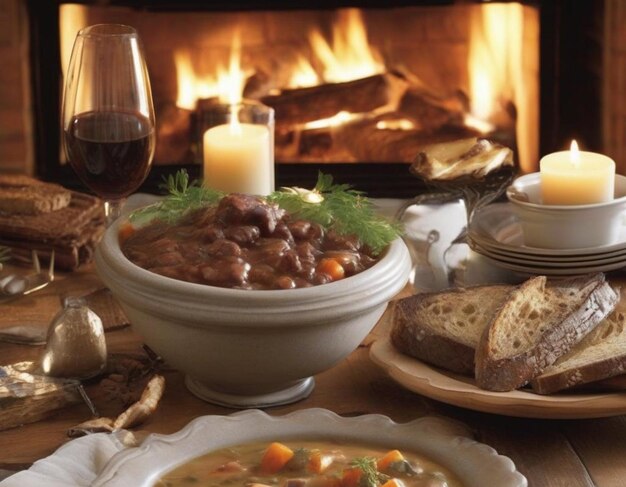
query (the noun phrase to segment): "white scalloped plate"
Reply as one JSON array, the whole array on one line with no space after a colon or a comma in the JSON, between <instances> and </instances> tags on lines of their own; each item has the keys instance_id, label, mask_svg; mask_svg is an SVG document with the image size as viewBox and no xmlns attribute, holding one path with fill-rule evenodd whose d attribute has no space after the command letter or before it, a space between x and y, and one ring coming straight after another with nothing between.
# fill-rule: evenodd
<instances>
[{"instance_id":1,"label":"white scalloped plate","mask_svg":"<svg viewBox=\"0 0 626 487\"><path fill-rule=\"evenodd\" d=\"M608 417L626 413L626 393L622 392L587 394L570 393L566 394L540 395L524 390L519 390L508 392L494 392L481 389L476 386L473 379L449 373L403 354L394 348L389 338L377 340L372 346L370 352L371 359L385 370L396 382L412 391L442 402L469 409L508 416L555 419L575 419Z\"/></svg>"},{"instance_id":2,"label":"white scalloped plate","mask_svg":"<svg viewBox=\"0 0 626 487\"><path fill-rule=\"evenodd\" d=\"M97 487L151 487L164 473L189 460L215 449L255 441L270 441L284 439L315 439L332 438L410 450L422 454L452 471L469 487L483 487L487 485L496 485L500 487L527 487L527 480L516 469L512 461L507 457L499 455L494 449L471 439L469 430L461 424L440 418L427 417L403 424L399 424L382 415L367 415L351 418L343 418L325 409L306 409L284 416L272 417L259 410L248 410L228 416L205 416L197 418L177 433L170 435L152 435L145 440L141 447L127 450L114 455L92 486Z\"/></svg>"}]
</instances>

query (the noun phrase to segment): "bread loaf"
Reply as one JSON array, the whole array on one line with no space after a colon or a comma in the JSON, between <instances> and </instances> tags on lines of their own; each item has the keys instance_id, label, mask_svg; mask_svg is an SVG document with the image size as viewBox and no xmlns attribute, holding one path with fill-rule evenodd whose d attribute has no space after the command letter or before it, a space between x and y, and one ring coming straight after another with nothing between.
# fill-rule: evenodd
<instances>
[{"instance_id":1,"label":"bread loaf","mask_svg":"<svg viewBox=\"0 0 626 487\"><path fill-rule=\"evenodd\" d=\"M0 175L0 212L9 215L35 215L43 213L47 213L67 207L71 199L71 192L57 184L45 183L23 175Z\"/></svg>"},{"instance_id":2,"label":"bread loaf","mask_svg":"<svg viewBox=\"0 0 626 487\"><path fill-rule=\"evenodd\" d=\"M497 391L509 391L521 387L540 374L585 337L604 318L612 311L618 300L617 294L605 281L603 273L590 276L560 281L546 286L546 276L538 276L530 279L510 294L507 301L484 331L477 348L475 357L476 367L475 372L477 384L482 388Z\"/></svg>"},{"instance_id":3,"label":"bread loaf","mask_svg":"<svg viewBox=\"0 0 626 487\"><path fill-rule=\"evenodd\" d=\"M543 373L533 379L531 383L533 390L541 394L547 394L620 375L626 373L626 316L622 310L615 310L606 318L576 346L552 365L545 369Z\"/></svg>"},{"instance_id":4,"label":"bread loaf","mask_svg":"<svg viewBox=\"0 0 626 487\"><path fill-rule=\"evenodd\" d=\"M470 375L474 375L474 360L475 350L483 331L495 313L502 305L515 287L507 285L496 285L460 288L434 293L422 293L392 302L390 311L392 323L391 340L395 347L404 353L436 366L458 373Z\"/></svg>"}]
</instances>

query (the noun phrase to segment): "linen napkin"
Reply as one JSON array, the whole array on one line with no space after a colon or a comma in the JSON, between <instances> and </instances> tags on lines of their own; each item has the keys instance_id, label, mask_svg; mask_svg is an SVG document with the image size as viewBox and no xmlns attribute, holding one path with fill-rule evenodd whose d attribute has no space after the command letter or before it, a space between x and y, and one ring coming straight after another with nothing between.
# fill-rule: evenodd
<instances>
[{"instance_id":1,"label":"linen napkin","mask_svg":"<svg viewBox=\"0 0 626 487\"><path fill-rule=\"evenodd\" d=\"M19 472L0 482L0 487L89 487L112 456L128 447L128 437L133 435L126 430L119 430L112 433L95 433L71 441L60 447L51 455L34 463L28 470Z\"/></svg>"}]
</instances>

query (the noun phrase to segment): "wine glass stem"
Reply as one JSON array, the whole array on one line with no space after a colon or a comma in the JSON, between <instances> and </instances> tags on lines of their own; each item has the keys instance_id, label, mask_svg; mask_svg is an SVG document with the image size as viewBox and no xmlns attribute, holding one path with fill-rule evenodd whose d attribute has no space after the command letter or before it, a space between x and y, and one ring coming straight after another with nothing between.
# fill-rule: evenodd
<instances>
[{"instance_id":1,"label":"wine glass stem","mask_svg":"<svg viewBox=\"0 0 626 487\"><path fill-rule=\"evenodd\" d=\"M104 204L105 213L106 221L106 226L109 227L121 214L122 207L124 203L125 199L119 199L117 200L106 200Z\"/></svg>"}]
</instances>

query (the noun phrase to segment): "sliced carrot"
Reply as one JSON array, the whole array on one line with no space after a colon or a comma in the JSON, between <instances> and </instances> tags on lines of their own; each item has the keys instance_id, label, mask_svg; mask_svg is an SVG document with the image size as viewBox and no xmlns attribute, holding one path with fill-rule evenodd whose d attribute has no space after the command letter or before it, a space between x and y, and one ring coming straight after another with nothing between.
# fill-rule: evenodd
<instances>
[{"instance_id":1,"label":"sliced carrot","mask_svg":"<svg viewBox=\"0 0 626 487\"><path fill-rule=\"evenodd\" d=\"M294 456L294 452L287 446L278 442L273 442L268 447L265 452L261 461L260 468L263 473L268 473L272 474L281 470L289 461Z\"/></svg>"},{"instance_id":2,"label":"sliced carrot","mask_svg":"<svg viewBox=\"0 0 626 487\"><path fill-rule=\"evenodd\" d=\"M345 277L345 270L341 264L337 260L330 258L322 258L319 262L316 267L316 271L319 273L323 273L329 276L332 282L333 281L339 280Z\"/></svg>"},{"instance_id":3,"label":"sliced carrot","mask_svg":"<svg viewBox=\"0 0 626 487\"><path fill-rule=\"evenodd\" d=\"M324 472L332 463L334 459L333 455L328 454L324 454L318 450L314 450L310 455L307 467L309 471L316 474L320 474Z\"/></svg>"},{"instance_id":4,"label":"sliced carrot","mask_svg":"<svg viewBox=\"0 0 626 487\"><path fill-rule=\"evenodd\" d=\"M122 224L119 228L118 234L118 238L120 243L124 243L128 238L134 234L136 230L135 229L131 223L127 222Z\"/></svg>"},{"instance_id":5,"label":"sliced carrot","mask_svg":"<svg viewBox=\"0 0 626 487\"><path fill-rule=\"evenodd\" d=\"M355 467L352 468L344 469L342 474L341 485L343 487L358 487L362 474L362 469Z\"/></svg>"},{"instance_id":6,"label":"sliced carrot","mask_svg":"<svg viewBox=\"0 0 626 487\"><path fill-rule=\"evenodd\" d=\"M404 483L401 480L393 478L383 484L381 487L404 487Z\"/></svg>"},{"instance_id":7,"label":"sliced carrot","mask_svg":"<svg viewBox=\"0 0 626 487\"><path fill-rule=\"evenodd\" d=\"M404 461L404 458L402 454L399 450L389 450L383 457L377 461L377 469L382 472L387 471L390 465L393 463Z\"/></svg>"}]
</instances>

